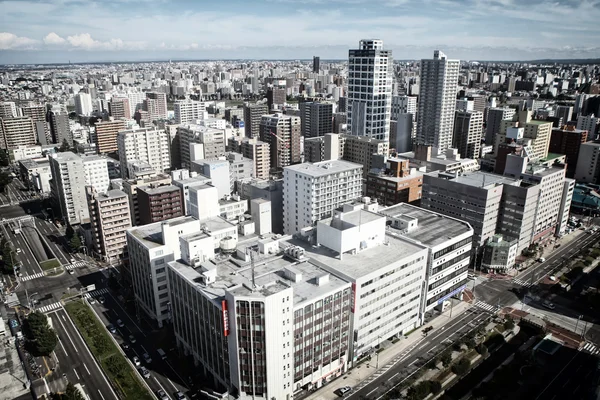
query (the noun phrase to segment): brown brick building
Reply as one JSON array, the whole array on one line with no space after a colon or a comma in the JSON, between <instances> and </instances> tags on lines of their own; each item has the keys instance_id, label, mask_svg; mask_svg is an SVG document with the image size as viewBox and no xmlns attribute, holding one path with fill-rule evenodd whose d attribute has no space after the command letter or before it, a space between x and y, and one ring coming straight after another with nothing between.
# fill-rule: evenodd
<instances>
[{"instance_id":1,"label":"brown brick building","mask_svg":"<svg viewBox=\"0 0 600 400\"><path fill-rule=\"evenodd\" d=\"M389 206L404 202L407 203L412 203L421 199L422 192L423 174L415 169L409 167L409 160L397 159L387 159L385 163L385 168L381 169L378 173L369 173L367 180L366 195L375 199L381 204Z\"/></svg>"},{"instance_id":2,"label":"brown brick building","mask_svg":"<svg viewBox=\"0 0 600 400\"><path fill-rule=\"evenodd\" d=\"M574 177L581 144L587 142L588 138L588 131L576 129L574 126L569 126L565 125L560 128L556 128L552 130L549 147L549 153L563 154L566 155L566 159L567 167L566 176L570 178Z\"/></svg>"},{"instance_id":3,"label":"brown brick building","mask_svg":"<svg viewBox=\"0 0 600 400\"><path fill-rule=\"evenodd\" d=\"M115 120L111 121L96 122L95 126L96 131L95 133L97 149L98 154L115 153L118 149L117 140L118 132L125 129L125 121L121 120Z\"/></svg>"},{"instance_id":4,"label":"brown brick building","mask_svg":"<svg viewBox=\"0 0 600 400\"><path fill-rule=\"evenodd\" d=\"M140 225L143 225L170 219L184 215L181 191L179 187L172 185L165 185L156 187L143 187L137 189L137 195L140 221Z\"/></svg>"}]
</instances>

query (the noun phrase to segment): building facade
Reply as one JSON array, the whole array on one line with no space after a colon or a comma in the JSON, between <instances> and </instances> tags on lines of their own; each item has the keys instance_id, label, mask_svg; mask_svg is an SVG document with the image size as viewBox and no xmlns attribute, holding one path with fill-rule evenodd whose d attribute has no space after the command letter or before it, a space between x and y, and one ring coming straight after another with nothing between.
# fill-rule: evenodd
<instances>
[{"instance_id":1,"label":"building facade","mask_svg":"<svg viewBox=\"0 0 600 400\"><path fill-rule=\"evenodd\" d=\"M164 186L153 187L145 186L137 189L137 198L139 210L140 224L144 225L179 217L184 215L184 208L182 202L182 196L180 188L174 185L162 185Z\"/></svg>"},{"instance_id":2,"label":"building facade","mask_svg":"<svg viewBox=\"0 0 600 400\"><path fill-rule=\"evenodd\" d=\"M260 140L269 144L271 153L270 156L270 164L272 169L280 170L285 167L302 162L301 161L300 140L301 136L301 121L300 117L281 114L263 115L260 122Z\"/></svg>"},{"instance_id":3,"label":"building facade","mask_svg":"<svg viewBox=\"0 0 600 400\"><path fill-rule=\"evenodd\" d=\"M135 176L129 176L129 171L128 164L135 161L149 163L156 172L168 172L171 167L169 143L169 138L165 130L144 128L145 129L126 130L118 132L117 143L121 174L122 179L131 179Z\"/></svg>"},{"instance_id":4,"label":"building facade","mask_svg":"<svg viewBox=\"0 0 600 400\"><path fill-rule=\"evenodd\" d=\"M453 133L453 142L452 147L457 149L460 155L466 158L477 159L480 157L482 136L483 132L483 113L479 111L473 111L457 110L455 113L455 117Z\"/></svg>"},{"instance_id":5,"label":"building facade","mask_svg":"<svg viewBox=\"0 0 600 400\"><path fill-rule=\"evenodd\" d=\"M114 120L112 121L100 121L95 124L96 149L99 154L116 153L118 150L117 139L118 133L126 128L125 120Z\"/></svg>"}]
</instances>

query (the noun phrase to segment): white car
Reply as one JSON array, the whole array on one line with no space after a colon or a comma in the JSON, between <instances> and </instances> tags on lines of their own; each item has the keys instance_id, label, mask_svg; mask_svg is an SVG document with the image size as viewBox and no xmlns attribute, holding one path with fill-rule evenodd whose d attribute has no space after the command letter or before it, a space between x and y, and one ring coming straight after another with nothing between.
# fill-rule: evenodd
<instances>
[{"instance_id":1,"label":"white car","mask_svg":"<svg viewBox=\"0 0 600 400\"><path fill-rule=\"evenodd\" d=\"M132 359L133 364L137 367L141 365L140 359L136 356L135 355Z\"/></svg>"}]
</instances>

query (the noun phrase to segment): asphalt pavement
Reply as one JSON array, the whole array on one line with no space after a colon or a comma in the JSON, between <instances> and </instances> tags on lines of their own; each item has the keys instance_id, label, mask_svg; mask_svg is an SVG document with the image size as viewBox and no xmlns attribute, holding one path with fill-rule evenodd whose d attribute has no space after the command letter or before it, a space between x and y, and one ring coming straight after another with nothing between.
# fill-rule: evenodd
<instances>
[{"instance_id":1,"label":"asphalt pavement","mask_svg":"<svg viewBox=\"0 0 600 400\"><path fill-rule=\"evenodd\" d=\"M90 352L73 323L64 309L60 308L56 311L47 314L59 338L59 343L54 352L58 365L55 371L45 379L51 391L63 390L67 382L82 384L86 393L91 399L106 400L119 399L115 393Z\"/></svg>"}]
</instances>

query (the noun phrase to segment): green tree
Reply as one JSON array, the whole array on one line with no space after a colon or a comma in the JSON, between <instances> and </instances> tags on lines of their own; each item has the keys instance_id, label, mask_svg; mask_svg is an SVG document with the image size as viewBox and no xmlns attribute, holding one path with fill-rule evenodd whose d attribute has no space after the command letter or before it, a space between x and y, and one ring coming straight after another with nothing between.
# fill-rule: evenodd
<instances>
[{"instance_id":1,"label":"green tree","mask_svg":"<svg viewBox=\"0 0 600 400\"><path fill-rule=\"evenodd\" d=\"M511 330L513 329L515 325L513 320L511 319L513 318L507 318L503 325L506 330Z\"/></svg>"},{"instance_id":2,"label":"green tree","mask_svg":"<svg viewBox=\"0 0 600 400\"><path fill-rule=\"evenodd\" d=\"M60 152L66 152L70 151L70 146L66 138L64 138L62 143L59 149L57 150Z\"/></svg>"},{"instance_id":3,"label":"green tree","mask_svg":"<svg viewBox=\"0 0 600 400\"><path fill-rule=\"evenodd\" d=\"M85 400L85 399L80 391L73 384L69 382L64 393L53 393L52 396L52 400Z\"/></svg>"},{"instance_id":4,"label":"green tree","mask_svg":"<svg viewBox=\"0 0 600 400\"><path fill-rule=\"evenodd\" d=\"M70 248L71 246L72 251L77 251L82 246L81 241L78 235L76 234L72 236L69 242Z\"/></svg>"},{"instance_id":5,"label":"green tree","mask_svg":"<svg viewBox=\"0 0 600 400\"><path fill-rule=\"evenodd\" d=\"M456 375L460 375L461 376L466 374L470 369L471 363L468 359L464 358L461 358L458 363L454 364L451 369Z\"/></svg>"},{"instance_id":6,"label":"green tree","mask_svg":"<svg viewBox=\"0 0 600 400\"><path fill-rule=\"evenodd\" d=\"M8 172L4 171L0 172L0 192L4 193L6 189L6 187L12 180L9 175Z\"/></svg>"},{"instance_id":7,"label":"green tree","mask_svg":"<svg viewBox=\"0 0 600 400\"><path fill-rule=\"evenodd\" d=\"M465 342L466 346L470 349L471 349L475 348L477 344L475 340L472 338L468 338Z\"/></svg>"},{"instance_id":8,"label":"green tree","mask_svg":"<svg viewBox=\"0 0 600 400\"><path fill-rule=\"evenodd\" d=\"M23 326L23 332L26 339L26 344L29 351L36 356L49 356L52 352L58 343L58 339L55 332L49 325L46 317L42 312L37 311L29 314Z\"/></svg>"},{"instance_id":9,"label":"green tree","mask_svg":"<svg viewBox=\"0 0 600 400\"><path fill-rule=\"evenodd\" d=\"M65 234L65 235L69 240L73 237L74 233L75 233L73 228L72 227L68 222L67 224Z\"/></svg>"},{"instance_id":10,"label":"green tree","mask_svg":"<svg viewBox=\"0 0 600 400\"><path fill-rule=\"evenodd\" d=\"M445 352L441 355L440 360L442 363L444 368L447 368L450 364L452 361L451 353L449 352Z\"/></svg>"},{"instance_id":11,"label":"green tree","mask_svg":"<svg viewBox=\"0 0 600 400\"><path fill-rule=\"evenodd\" d=\"M15 252L11 244L4 238L0 241L2 260L2 266L5 273L12 273L14 269L14 264L16 257Z\"/></svg>"},{"instance_id":12,"label":"green tree","mask_svg":"<svg viewBox=\"0 0 600 400\"><path fill-rule=\"evenodd\" d=\"M487 356L488 352L488 351L487 347L483 344L479 344L475 349L480 355L484 357Z\"/></svg>"},{"instance_id":13,"label":"green tree","mask_svg":"<svg viewBox=\"0 0 600 400\"><path fill-rule=\"evenodd\" d=\"M0 149L0 166L7 167L5 166L9 166L10 162L8 150L4 149Z\"/></svg>"}]
</instances>

